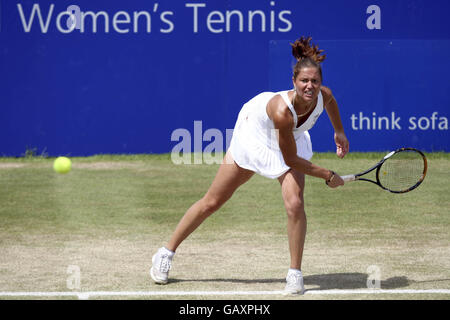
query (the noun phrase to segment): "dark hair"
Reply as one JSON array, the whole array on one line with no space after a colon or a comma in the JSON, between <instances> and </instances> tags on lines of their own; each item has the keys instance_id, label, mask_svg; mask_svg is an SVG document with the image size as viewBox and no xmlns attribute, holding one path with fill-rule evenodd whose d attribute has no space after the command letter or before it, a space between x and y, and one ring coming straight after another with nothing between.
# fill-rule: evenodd
<instances>
[{"instance_id":1,"label":"dark hair","mask_svg":"<svg viewBox=\"0 0 450 320\"><path fill-rule=\"evenodd\" d=\"M312 39L311 37L306 38L302 36L297 40L293 43L291 43L292 51L293 56L297 59L297 62L293 69L293 75L295 80L301 69L309 67L314 67L318 69L322 80L322 71L320 63L326 58L326 54L322 54L325 50L319 50L318 46L310 43Z\"/></svg>"}]
</instances>

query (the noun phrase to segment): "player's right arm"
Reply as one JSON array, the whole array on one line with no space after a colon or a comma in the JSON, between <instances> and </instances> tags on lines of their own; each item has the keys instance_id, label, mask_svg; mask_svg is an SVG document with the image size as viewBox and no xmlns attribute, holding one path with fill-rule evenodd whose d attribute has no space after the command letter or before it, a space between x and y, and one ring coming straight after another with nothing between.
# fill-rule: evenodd
<instances>
[{"instance_id":1,"label":"player's right arm","mask_svg":"<svg viewBox=\"0 0 450 320\"><path fill-rule=\"evenodd\" d=\"M293 132L293 124L294 126L293 116L290 110L289 110L281 97L278 95L269 101L267 108L268 117L274 122L275 129L277 129L279 145L281 151L286 165L302 173L327 180L331 177L332 172L329 170L314 164L309 161L302 158L297 155L297 148ZM336 173L336 177L329 184L330 187L336 187L344 183Z\"/></svg>"}]
</instances>

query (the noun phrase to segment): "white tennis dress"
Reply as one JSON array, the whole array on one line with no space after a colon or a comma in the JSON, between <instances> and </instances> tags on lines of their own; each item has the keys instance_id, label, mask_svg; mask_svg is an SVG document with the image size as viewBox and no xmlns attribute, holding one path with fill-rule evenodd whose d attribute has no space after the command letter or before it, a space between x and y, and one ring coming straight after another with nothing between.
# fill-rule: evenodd
<instances>
[{"instance_id":1,"label":"white tennis dress","mask_svg":"<svg viewBox=\"0 0 450 320\"><path fill-rule=\"evenodd\" d=\"M288 97L288 91L282 91L280 92L263 92L244 104L239 114L233 133L229 149L234 160L240 167L253 171L265 177L274 179L279 177L290 169L285 163L279 145L277 135L273 122L268 116L266 110L267 105L270 99L279 94L283 99L292 113L294 121L293 132L297 147L297 155L307 160L313 156L311 140L308 130L312 128L320 115L323 111L323 98L321 92L319 94L317 104L313 111L305 122L297 129L297 114Z\"/></svg>"}]
</instances>

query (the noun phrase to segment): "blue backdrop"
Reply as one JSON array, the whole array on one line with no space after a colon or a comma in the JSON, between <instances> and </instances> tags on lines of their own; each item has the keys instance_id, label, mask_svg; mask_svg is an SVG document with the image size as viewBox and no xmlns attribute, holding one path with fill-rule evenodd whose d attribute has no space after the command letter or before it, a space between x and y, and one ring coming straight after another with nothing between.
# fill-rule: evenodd
<instances>
[{"instance_id":1,"label":"blue backdrop","mask_svg":"<svg viewBox=\"0 0 450 320\"><path fill-rule=\"evenodd\" d=\"M413 146L427 151L450 150L448 123L450 99L449 75L450 71L450 24L447 16L450 11L449 0L333 0L311 1L222 0L172 1L130 0L126 1L84 0L32 1L0 0L0 156L21 156L28 148L54 155L82 156L103 153L169 153L189 135L192 152L202 150L214 141L227 145L226 131L233 128L241 105L260 92L291 89L291 71L293 63L289 44L301 35L309 35L328 55L323 64L324 84L331 88L339 104L343 123L353 151L383 151L403 146ZM311 131L314 151L334 151L331 126L325 112Z\"/></svg>"}]
</instances>

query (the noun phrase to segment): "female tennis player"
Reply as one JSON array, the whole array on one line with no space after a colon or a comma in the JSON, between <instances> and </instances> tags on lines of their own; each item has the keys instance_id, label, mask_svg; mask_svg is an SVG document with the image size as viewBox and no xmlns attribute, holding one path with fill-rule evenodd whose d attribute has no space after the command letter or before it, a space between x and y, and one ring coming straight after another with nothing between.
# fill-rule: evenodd
<instances>
[{"instance_id":1,"label":"female tennis player","mask_svg":"<svg viewBox=\"0 0 450 320\"><path fill-rule=\"evenodd\" d=\"M270 92L261 93L244 104L239 114L228 150L212 184L204 196L189 208L179 223L166 246L159 249L152 259L151 276L156 283L166 284L173 257L178 246L209 216L220 208L232 195L236 189L251 178L256 173L279 181L287 215L287 228L290 256L290 267L287 274L285 292L302 294L304 289L301 265L307 225L303 198L305 183L305 174L323 179L329 187L334 188L345 184L340 176L333 171L314 164L309 161L313 154L309 131L325 108L334 129L334 138L337 156L343 158L350 148L342 124L337 103L329 88L322 86L322 72L320 63L325 59L324 51L311 44L311 38L301 37L292 44L292 53L298 61L293 70L293 89L276 93Z\"/></svg>"}]
</instances>

